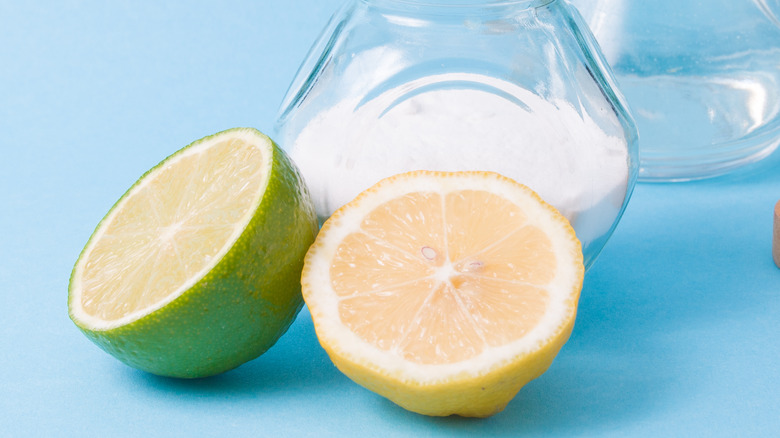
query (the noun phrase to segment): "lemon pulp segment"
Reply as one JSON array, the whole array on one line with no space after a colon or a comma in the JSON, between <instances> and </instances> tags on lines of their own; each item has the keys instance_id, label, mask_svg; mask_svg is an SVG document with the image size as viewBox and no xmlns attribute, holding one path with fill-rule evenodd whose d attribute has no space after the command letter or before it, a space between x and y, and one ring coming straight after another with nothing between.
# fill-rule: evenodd
<instances>
[{"instance_id":1,"label":"lemon pulp segment","mask_svg":"<svg viewBox=\"0 0 780 438\"><path fill-rule=\"evenodd\" d=\"M330 269L333 290L339 295L339 315L344 324L364 340L380 349L393 352L410 361L423 364L439 364L465 360L477 356L487 347L501 346L520 338L539 322L546 309L549 295L544 287L554 274L556 268L550 241L542 231L528 223L522 210L516 205L487 191L462 190L443 194L431 192L413 192L383 204L366 215L359 230L348 235L339 246Z\"/></svg>"}]
</instances>

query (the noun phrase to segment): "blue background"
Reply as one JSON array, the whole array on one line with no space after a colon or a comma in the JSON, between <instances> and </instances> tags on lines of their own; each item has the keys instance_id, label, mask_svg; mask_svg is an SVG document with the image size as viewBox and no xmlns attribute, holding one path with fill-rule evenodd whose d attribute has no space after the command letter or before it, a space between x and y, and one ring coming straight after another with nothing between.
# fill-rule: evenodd
<instances>
[{"instance_id":1,"label":"blue background","mask_svg":"<svg viewBox=\"0 0 780 438\"><path fill-rule=\"evenodd\" d=\"M693 183L638 185L621 224L586 278L575 331L547 374L527 385L503 412L489 419L431 418L409 413L349 381L334 368L316 340L309 313L304 310L286 335L265 355L221 376L191 381L160 378L126 367L91 344L68 319L66 301L69 273L83 245L109 207L139 176L169 154L200 137L234 126L253 126L270 133L280 101L301 60L340 0L240 1L0 1L0 321L0 436L418 436L640 436L780 436L780 271L771 260L772 208L780 196L780 153L728 176Z\"/></svg>"}]
</instances>

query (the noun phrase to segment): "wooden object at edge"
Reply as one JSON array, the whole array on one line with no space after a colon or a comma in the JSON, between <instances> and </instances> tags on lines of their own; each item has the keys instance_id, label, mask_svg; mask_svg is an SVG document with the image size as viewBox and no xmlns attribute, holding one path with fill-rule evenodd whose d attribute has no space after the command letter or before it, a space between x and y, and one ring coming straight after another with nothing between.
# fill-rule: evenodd
<instances>
[{"instance_id":1,"label":"wooden object at edge","mask_svg":"<svg viewBox=\"0 0 780 438\"><path fill-rule=\"evenodd\" d=\"M778 201L774 209L773 235L773 239L772 252L774 261L776 265L780 268L780 201Z\"/></svg>"}]
</instances>

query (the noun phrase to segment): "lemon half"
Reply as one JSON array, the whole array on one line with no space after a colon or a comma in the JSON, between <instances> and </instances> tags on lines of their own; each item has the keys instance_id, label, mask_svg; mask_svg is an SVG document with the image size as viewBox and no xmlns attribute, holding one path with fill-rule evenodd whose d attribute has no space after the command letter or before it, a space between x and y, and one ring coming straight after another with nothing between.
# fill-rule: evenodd
<instances>
[{"instance_id":1,"label":"lemon half","mask_svg":"<svg viewBox=\"0 0 780 438\"><path fill-rule=\"evenodd\" d=\"M417 171L386 178L334 213L325 223L307 255L302 276L303 295L312 316L318 339L336 366L352 380L411 411L434 416L452 415L485 417L501 411L525 384L545 372L572 331L584 273L581 245L568 221L527 187L491 172L439 172Z\"/></svg>"}]
</instances>

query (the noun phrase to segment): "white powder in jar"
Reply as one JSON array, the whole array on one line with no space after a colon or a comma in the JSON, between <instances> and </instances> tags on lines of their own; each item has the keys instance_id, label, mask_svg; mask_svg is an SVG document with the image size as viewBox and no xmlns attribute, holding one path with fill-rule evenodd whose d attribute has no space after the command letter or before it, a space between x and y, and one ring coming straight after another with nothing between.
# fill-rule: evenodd
<instances>
[{"instance_id":1,"label":"white powder in jar","mask_svg":"<svg viewBox=\"0 0 780 438\"><path fill-rule=\"evenodd\" d=\"M323 219L382 178L410 170L487 170L500 173L528 186L560 211L572 222L588 259L588 246L608 234L622 207L629 179L629 161L625 139L605 133L586 113L580 113L566 101L548 102L532 92L505 81L481 75L459 73L427 77L413 85L408 84L388 91L366 102L350 99L344 100L314 116L293 140L288 150L302 172L312 193L318 215ZM464 87L464 83L481 85Z\"/></svg>"}]
</instances>

